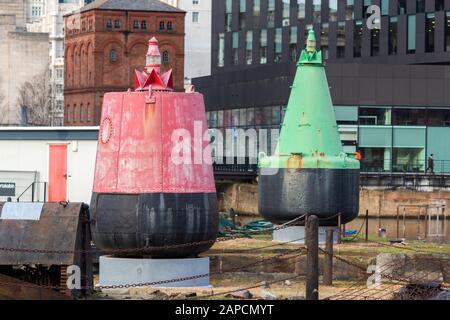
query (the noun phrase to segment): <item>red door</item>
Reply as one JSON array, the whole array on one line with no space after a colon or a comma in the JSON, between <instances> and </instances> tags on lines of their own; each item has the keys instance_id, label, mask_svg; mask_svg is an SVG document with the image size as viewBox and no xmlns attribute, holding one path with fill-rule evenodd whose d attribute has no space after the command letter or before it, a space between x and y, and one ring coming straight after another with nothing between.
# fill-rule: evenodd
<instances>
[{"instance_id":1,"label":"red door","mask_svg":"<svg viewBox=\"0 0 450 320\"><path fill-rule=\"evenodd\" d=\"M67 145L50 145L49 154L49 175L48 196L49 202L53 202L66 201L67 199Z\"/></svg>"}]
</instances>

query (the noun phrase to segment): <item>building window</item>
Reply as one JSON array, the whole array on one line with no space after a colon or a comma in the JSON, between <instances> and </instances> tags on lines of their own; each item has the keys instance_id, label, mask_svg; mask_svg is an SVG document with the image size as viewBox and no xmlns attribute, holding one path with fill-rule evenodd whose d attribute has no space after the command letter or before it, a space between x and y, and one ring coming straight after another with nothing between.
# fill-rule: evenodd
<instances>
[{"instance_id":1,"label":"building window","mask_svg":"<svg viewBox=\"0 0 450 320\"><path fill-rule=\"evenodd\" d=\"M323 0L313 0L313 19L314 23L320 23L321 21L321 1Z\"/></svg>"},{"instance_id":2,"label":"building window","mask_svg":"<svg viewBox=\"0 0 450 320\"><path fill-rule=\"evenodd\" d=\"M435 26L435 14L433 13L428 13L426 16L425 26L426 30L425 35L425 52L433 52L434 50L434 46Z\"/></svg>"},{"instance_id":3,"label":"building window","mask_svg":"<svg viewBox=\"0 0 450 320\"><path fill-rule=\"evenodd\" d=\"M260 63L263 64L267 63L267 29L262 29L260 35L260 48L259 52L260 56Z\"/></svg>"},{"instance_id":4,"label":"building window","mask_svg":"<svg viewBox=\"0 0 450 320\"><path fill-rule=\"evenodd\" d=\"M421 13L425 12L425 0L416 0L416 11L417 13Z\"/></svg>"},{"instance_id":5,"label":"building window","mask_svg":"<svg viewBox=\"0 0 450 320\"><path fill-rule=\"evenodd\" d=\"M226 0L226 13L225 26L225 30L227 31L231 31L232 29L232 0Z\"/></svg>"},{"instance_id":6,"label":"building window","mask_svg":"<svg viewBox=\"0 0 450 320\"><path fill-rule=\"evenodd\" d=\"M282 26L285 27L290 25L290 0L282 0Z\"/></svg>"},{"instance_id":7,"label":"building window","mask_svg":"<svg viewBox=\"0 0 450 320\"><path fill-rule=\"evenodd\" d=\"M194 23L198 23L199 21L199 12L192 12L192 22Z\"/></svg>"},{"instance_id":8,"label":"building window","mask_svg":"<svg viewBox=\"0 0 450 320\"><path fill-rule=\"evenodd\" d=\"M416 47L416 16L414 15L410 15L409 17L408 15L407 28L407 54L411 54L415 53Z\"/></svg>"},{"instance_id":9,"label":"building window","mask_svg":"<svg viewBox=\"0 0 450 320\"><path fill-rule=\"evenodd\" d=\"M118 29L122 26L121 25L120 20L115 20L114 25L115 28Z\"/></svg>"},{"instance_id":10,"label":"building window","mask_svg":"<svg viewBox=\"0 0 450 320\"><path fill-rule=\"evenodd\" d=\"M224 59L225 53L224 55L225 45L225 35L224 33L220 33L219 35L218 48L219 46L218 53L218 67L223 67L224 65Z\"/></svg>"},{"instance_id":11,"label":"building window","mask_svg":"<svg viewBox=\"0 0 450 320\"><path fill-rule=\"evenodd\" d=\"M192 3L194 5L198 5L199 4L199 0L193 0Z\"/></svg>"},{"instance_id":12,"label":"building window","mask_svg":"<svg viewBox=\"0 0 450 320\"><path fill-rule=\"evenodd\" d=\"M388 0L381 0L381 14L384 15L389 15L389 9L390 1Z\"/></svg>"},{"instance_id":13,"label":"building window","mask_svg":"<svg viewBox=\"0 0 450 320\"><path fill-rule=\"evenodd\" d=\"M435 0L435 11L440 11L444 10L445 4L445 0Z\"/></svg>"},{"instance_id":14,"label":"building window","mask_svg":"<svg viewBox=\"0 0 450 320\"><path fill-rule=\"evenodd\" d=\"M337 29L337 53L336 51L337 57L338 59L345 58L345 44L346 46L345 39L346 39L345 34L345 22L338 22Z\"/></svg>"},{"instance_id":15,"label":"building window","mask_svg":"<svg viewBox=\"0 0 450 320\"><path fill-rule=\"evenodd\" d=\"M71 116L70 118L71 113L70 106L69 103L66 107L65 114L67 124L68 123L72 122L71 121Z\"/></svg>"},{"instance_id":16,"label":"building window","mask_svg":"<svg viewBox=\"0 0 450 320\"><path fill-rule=\"evenodd\" d=\"M353 20L354 18L354 0L346 0L345 17L346 20Z\"/></svg>"},{"instance_id":17,"label":"building window","mask_svg":"<svg viewBox=\"0 0 450 320\"><path fill-rule=\"evenodd\" d=\"M141 21L141 28L142 30L146 30L147 28L147 24L146 20L142 20L144 21Z\"/></svg>"},{"instance_id":18,"label":"building window","mask_svg":"<svg viewBox=\"0 0 450 320\"><path fill-rule=\"evenodd\" d=\"M399 107L393 109L392 114L392 124L394 125L405 126L426 125L426 108L414 108L416 109L408 108L397 108Z\"/></svg>"},{"instance_id":19,"label":"building window","mask_svg":"<svg viewBox=\"0 0 450 320\"><path fill-rule=\"evenodd\" d=\"M239 5L239 26L240 30L242 30L246 28L246 22L245 18L246 10L246 0L240 0Z\"/></svg>"},{"instance_id":20,"label":"building window","mask_svg":"<svg viewBox=\"0 0 450 320\"><path fill-rule=\"evenodd\" d=\"M162 57L162 61L164 64L168 64L169 62L169 53L166 49L165 51L163 51Z\"/></svg>"},{"instance_id":21,"label":"building window","mask_svg":"<svg viewBox=\"0 0 450 320\"><path fill-rule=\"evenodd\" d=\"M358 20L354 22L354 36L353 34L354 41L353 56L356 57L361 57L362 41L362 36L363 28L362 21L360 20Z\"/></svg>"},{"instance_id":22,"label":"building window","mask_svg":"<svg viewBox=\"0 0 450 320\"><path fill-rule=\"evenodd\" d=\"M398 21L397 17L390 17L389 20L389 46L388 51L389 49L389 55L396 55L397 53L397 39Z\"/></svg>"},{"instance_id":23,"label":"building window","mask_svg":"<svg viewBox=\"0 0 450 320\"><path fill-rule=\"evenodd\" d=\"M337 15L338 5L337 0L329 0L329 20L330 22L334 22L337 21Z\"/></svg>"},{"instance_id":24,"label":"building window","mask_svg":"<svg viewBox=\"0 0 450 320\"><path fill-rule=\"evenodd\" d=\"M111 63L113 63L117 61L117 52L113 49L111 49L109 55L109 59Z\"/></svg>"},{"instance_id":25,"label":"building window","mask_svg":"<svg viewBox=\"0 0 450 320\"><path fill-rule=\"evenodd\" d=\"M91 114L92 114L91 110L90 103L87 104L87 108L86 117L88 122L92 121L91 120Z\"/></svg>"},{"instance_id":26,"label":"building window","mask_svg":"<svg viewBox=\"0 0 450 320\"><path fill-rule=\"evenodd\" d=\"M258 28L259 26L260 15L261 5L260 0L254 0L253 5L253 24L254 28Z\"/></svg>"},{"instance_id":27,"label":"building window","mask_svg":"<svg viewBox=\"0 0 450 320\"><path fill-rule=\"evenodd\" d=\"M446 16L445 33L445 43L446 51L449 52L450 50L450 11L448 12L446 12Z\"/></svg>"},{"instance_id":28,"label":"building window","mask_svg":"<svg viewBox=\"0 0 450 320\"><path fill-rule=\"evenodd\" d=\"M110 19L108 20L106 25L107 29L112 29L112 20Z\"/></svg>"},{"instance_id":29,"label":"building window","mask_svg":"<svg viewBox=\"0 0 450 320\"><path fill-rule=\"evenodd\" d=\"M164 21L160 21L159 26L159 30L164 30L165 28L165 22Z\"/></svg>"},{"instance_id":30,"label":"building window","mask_svg":"<svg viewBox=\"0 0 450 320\"><path fill-rule=\"evenodd\" d=\"M273 28L275 24L275 0L268 0L267 23L267 27L269 28Z\"/></svg>"},{"instance_id":31,"label":"building window","mask_svg":"<svg viewBox=\"0 0 450 320\"><path fill-rule=\"evenodd\" d=\"M246 36L246 63L247 65L251 65L253 61L253 39L253 31L247 31Z\"/></svg>"},{"instance_id":32,"label":"building window","mask_svg":"<svg viewBox=\"0 0 450 320\"><path fill-rule=\"evenodd\" d=\"M407 13L407 0L397 0L397 9L398 15L403 15Z\"/></svg>"},{"instance_id":33,"label":"building window","mask_svg":"<svg viewBox=\"0 0 450 320\"><path fill-rule=\"evenodd\" d=\"M72 123L76 123L77 121L77 106L78 105L74 104L72 112L73 112L72 117Z\"/></svg>"},{"instance_id":34,"label":"building window","mask_svg":"<svg viewBox=\"0 0 450 320\"><path fill-rule=\"evenodd\" d=\"M233 32L232 35L232 49L231 64L233 65L237 65L239 61L239 33L237 32Z\"/></svg>"},{"instance_id":35,"label":"building window","mask_svg":"<svg viewBox=\"0 0 450 320\"><path fill-rule=\"evenodd\" d=\"M282 29L280 28L276 28L275 31L275 36L274 55L274 62L280 62L282 58Z\"/></svg>"},{"instance_id":36,"label":"building window","mask_svg":"<svg viewBox=\"0 0 450 320\"><path fill-rule=\"evenodd\" d=\"M380 41L379 33L379 29L372 29L370 30L371 36L371 56L378 56L379 54L379 45Z\"/></svg>"},{"instance_id":37,"label":"building window","mask_svg":"<svg viewBox=\"0 0 450 320\"><path fill-rule=\"evenodd\" d=\"M329 49L329 24L327 23L323 23L322 26L320 43L321 45L321 49L323 58L326 60L328 59Z\"/></svg>"},{"instance_id":38,"label":"building window","mask_svg":"<svg viewBox=\"0 0 450 320\"><path fill-rule=\"evenodd\" d=\"M371 15L368 13L367 12L368 7L371 5L372 0L364 0L363 3L363 9L362 16L367 18L368 17Z\"/></svg>"},{"instance_id":39,"label":"building window","mask_svg":"<svg viewBox=\"0 0 450 320\"><path fill-rule=\"evenodd\" d=\"M84 106L82 103L80 106L80 122L84 122L86 121L85 118L85 111Z\"/></svg>"},{"instance_id":40,"label":"building window","mask_svg":"<svg viewBox=\"0 0 450 320\"><path fill-rule=\"evenodd\" d=\"M290 38L289 52L289 56L291 61L297 61L297 55L298 55L297 51L297 47L298 31L297 26L293 26L288 30L290 30L290 34L289 38Z\"/></svg>"},{"instance_id":41,"label":"building window","mask_svg":"<svg viewBox=\"0 0 450 320\"><path fill-rule=\"evenodd\" d=\"M392 123L391 108L387 107L377 107L373 108L369 107L360 107L359 110L359 125L391 125Z\"/></svg>"},{"instance_id":42,"label":"building window","mask_svg":"<svg viewBox=\"0 0 450 320\"><path fill-rule=\"evenodd\" d=\"M133 24L133 28L135 29L139 29L139 21L138 20L134 20Z\"/></svg>"},{"instance_id":43,"label":"building window","mask_svg":"<svg viewBox=\"0 0 450 320\"><path fill-rule=\"evenodd\" d=\"M301 20L305 19L306 15L306 6L305 1L307 0L297 0L297 6L298 10L297 17L300 21Z\"/></svg>"},{"instance_id":44,"label":"building window","mask_svg":"<svg viewBox=\"0 0 450 320\"><path fill-rule=\"evenodd\" d=\"M167 29L168 31L172 31L173 29L173 23L170 21L168 21L167 24Z\"/></svg>"}]
</instances>

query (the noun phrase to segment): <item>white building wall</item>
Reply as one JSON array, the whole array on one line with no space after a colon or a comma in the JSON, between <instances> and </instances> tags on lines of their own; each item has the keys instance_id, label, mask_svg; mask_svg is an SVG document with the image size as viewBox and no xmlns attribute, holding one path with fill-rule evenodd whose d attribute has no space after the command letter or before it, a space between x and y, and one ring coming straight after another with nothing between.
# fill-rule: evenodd
<instances>
[{"instance_id":1,"label":"white building wall","mask_svg":"<svg viewBox=\"0 0 450 320\"><path fill-rule=\"evenodd\" d=\"M211 75L211 35L212 21L211 4L213 0L161 0L186 12L185 25L185 31L186 35L185 40L185 84L190 84L192 78ZM198 13L198 21L194 21L193 17Z\"/></svg>"},{"instance_id":2,"label":"white building wall","mask_svg":"<svg viewBox=\"0 0 450 320\"><path fill-rule=\"evenodd\" d=\"M0 140L0 182L12 182L7 180L13 180L18 181L16 197L32 182L27 183L33 171L37 172L37 182L49 182L49 146L52 144L67 144L67 172L68 176L67 183L67 197L70 202L83 202L89 204L92 190L96 155L97 144L97 140L61 141L55 140L55 141L5 140ZM36 196L43 201L43 187L40 187ZM31 201L29 193L22 199ZM6 201L6 197L0 197L0 201ZM24 174L28 172L31 174Z\"/></svg>"}]
</instances>

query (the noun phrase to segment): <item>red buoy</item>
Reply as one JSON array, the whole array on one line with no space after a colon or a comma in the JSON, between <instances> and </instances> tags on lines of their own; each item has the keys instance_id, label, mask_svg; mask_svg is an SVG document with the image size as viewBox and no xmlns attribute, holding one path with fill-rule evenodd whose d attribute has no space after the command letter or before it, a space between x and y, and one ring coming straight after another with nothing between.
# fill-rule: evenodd
<instances>
[{"instance_id":1,"label":"red buoy","mask_svg":"<svg viewBox=\"0 0 450 320\"><path fill-rule=\"evenodd\" d=\"M214 243L218 230L218 206L211 159L207 149L209 141L202 137L207 130L204 101L201 94L193 92L185 93L173 92L172 71L160 75L160 58L157 39L153 38L149 43L146 72L135 71L136 92L108 93L104 96L95 170L93 193L91 203L91 212L93 223L93 234L96 246L103 250L126 249L135 249L141 254L153 256L176 257L193 256L210 248ZM182 141L184 148L176 149Z\"/></svg>"}]
</instances>

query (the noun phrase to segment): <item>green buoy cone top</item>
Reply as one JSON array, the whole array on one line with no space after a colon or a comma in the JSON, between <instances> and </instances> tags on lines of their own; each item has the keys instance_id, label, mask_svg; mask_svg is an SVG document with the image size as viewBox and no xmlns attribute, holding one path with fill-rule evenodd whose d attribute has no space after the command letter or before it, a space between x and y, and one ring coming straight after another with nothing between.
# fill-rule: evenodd
<instances>
[{"instance_id":1,"label":"green buoy cone top","mask_svg":"<svg viewBox=\"0 0 450 320\"><path fill-rule=\"evenodd\" d=\"M280 136L274 156L267 157L261 154L259 164L260 168L308 168L315 169L319 168L336 169L359 169L359 161L343 152L343 148L341 142L325 71L322 61L321 52L317 52L314 31L310 30L308 36L306 49L303 50L300 57L285 116L281 129Z\"/></svg>"},{"instance_id":2,"label":"green buoy cone top","mask_svg":"<svg viewBox=\"0 0 450 320\"><path fill-rule=\"evenodd\" d=\"M306 49L301 52L301 55L299 60L299 64L318 64L322 65L322 56L321 52L317 52L316 47L316 43L315 34L313 30L311 29L308 33L307 44Z\"/></svg>"}]
</instances>

